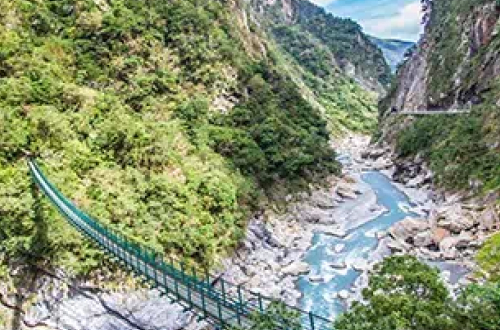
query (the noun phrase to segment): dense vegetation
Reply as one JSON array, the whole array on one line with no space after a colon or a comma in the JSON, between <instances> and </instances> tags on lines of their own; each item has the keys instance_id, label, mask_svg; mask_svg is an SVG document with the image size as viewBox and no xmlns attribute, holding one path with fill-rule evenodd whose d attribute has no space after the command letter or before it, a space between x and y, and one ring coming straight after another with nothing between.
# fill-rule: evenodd
<instances>
[{"instance_id":1,"label":"dense vegetation","mask_svg":"<svg viewBox=\"0 0 500 330\"><path fill-rule=\"evenodd\" d=\"M368 288L363 291L363 296L365 303L357 303L335 323L335 330L371 330L375 329L386 330L455 330L459 329L468 330L495 330L500 328L500 285L494 284L481 286L472 285L462 290L456 299L450 297L448 290L440 278L438 270L423 264L413 257L389 257L376 267L370 279Z\"/></svg>"},{"instance_id":2,"label":"dense vegetation","mask_svg":"<svg viewBox=\"0 0 500 330\"><path fill-rule=\"evenodd\" d=\"M500 113L497 109L485 110L476 109L472 114L460 116L425 116L414 121L410 126L399 133L396 146L401 157L415 156L419 154L428 159L432 170L435 174L437 183L451 189L468 189L472 181L477 187L478 183L484 190L500 189L500 150L496 142L500 125Z\"/></svg>"},{"instance_id":3,"label":"dense vegetation","mask_svg":"<svg viewBox=\"0 0 500 330\"><path fill-rule=\"evenodd\" d=\"M235 245L242 234L246 218L258 199L259 188L267 188L277 181L286 182L328 174L337 171L334 152L329 148L326 126L319 113L303 99L294 83L276 68L272 54L268 58L261 55L253 43L258 35L251 36L238 25L236 9L223 2L200 0L148 1L117 0L105 2L86 0L11 1L0 0L0 186L1 248L6 261L33 255L76 273L86 274L102 262L101 255L64 222L31 185L24 156L27 151L37 155L49 178L68 196L92 215L137 240L171 256L182 256L200 263L211 264ZM218 108L216 101L229 94L237 102L233 110Z\"/></svg>"},{"instance_id":4,"label":"dense vegetation","mask_svg":"<svg viewBox=\"0 0 500 330\"><path fill-rule=\"evenodd\" d=\"M282 58L282 66L300 83L303 92L324 114L329 123L330 131L336 134L346 128L354 131L367 132L373 129L376 123L376 96L365 89L372 89L380 93L391 77L390 69L386 64L381 52L362 31L358 24L350 20L335 17L313 4L306 1L280 1L270 4L257 0L251 2L261 13L268 32L277 45Z\"/></svg>"},{"instance_id":5,"label":"dense vegetation","mask_svg":"<svg viewBox=\"0 0 500 330\"><path fill-rule=\"evenodd\" d=\"M326 46L312 37L309 33L302 31L298 26L276 25L272 31L283 52L285 57L283 61L295 77L304 84L304 89L310 90L310 94L324 114L329 123L330 131L335 134L345 129L360 132L369 132L376 126L376 107L375 103L376 97L361 88L358 83L345 76L338 67L331 64L334 56Z\"/></svg>"}]
</instances>

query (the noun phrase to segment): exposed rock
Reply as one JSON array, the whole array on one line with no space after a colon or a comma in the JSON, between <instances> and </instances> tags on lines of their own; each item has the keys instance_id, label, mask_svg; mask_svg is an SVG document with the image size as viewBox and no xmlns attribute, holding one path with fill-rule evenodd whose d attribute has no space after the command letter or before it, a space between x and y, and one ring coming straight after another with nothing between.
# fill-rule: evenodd
<instances>
[{"instance_id":1,"label":"exposed rock","mask_svg":"<svg viewBox=\"0 0 500 330\"><path fill-rule=\"evenodd\" d=\"M437 214L437 218L438 226L446 229L454 233L459 233L465 230L471 229L474 225L474 221L468 211L464 210L460 204L456 203L448 207L444 207L439 210Z\"/></svg>"},{"instance_id":2,"label":"exposed rock","mask_svg":"<svg viewBox=\"0 0 500 330\"><path fill-rule=\"evenodd\" d=\"M287 266L282 269L282 273L293 276L296 276L308 274L310 271L310 267L307 263L300 261L296 261L291 264Z\"/></svg>"},{"instance_id":3,"label":"exposed rock","mask_svg":"<svg viewBox=\"0 0 500 330\"><path fill-rule=\"evenodd\" d=\"M334 248L334 252L339 253L343 251L345 247L345 244L336 244Z\"/></svg>"},{"instance_id":4,"label":"exposed rock","mask_svg":"<svg viewBox=\"0 0 500 330\"><path fill-rule=\"evenodd\" d=\"M392 239L387 242L387 247L393 252L405 252L410 250L412 246L402 241L397 241Z\"/></svg>"},{"instance_id":5,"label":"exposed rock","mask_svg":"<svg viewBox=\"0 0 500 330\"><path fill-rule=\"evenodd\" d=\"M309 276L309 281L313 283L317 283L324 282L324 277L320 275L313 275Z\"/></svg>"},{"instance_id":6,"label":"exposed rock","mask_svg":"<svg viewBox=\"0 0 500 330\"><path fill-rule=\"evenodd\" d=\"M426 230L426 231L418 233L414 236L413 241L413 245L417 247L425 247L430 245L434 242L433 240L433 236L430 230Z\"/></svg>"},{"instance_id":7,"label":"exposed rock","mask_svg":"<svg viewBox=\"0 0 500 330\"><path fill-rule=\"evenodd\" d=\"M468 233L465 232L458 236L452 236L444 238L439 245L440 250L444 252L444 253L448 252L453 249L458 249L467 248L472 241L473 241L473 236Z\"/></svg>"},{"instance_id":8,"label":"exposed rock","mask_svg":"<svg viewBox=\"0 0 500 330\"><path fill-rule=\"evenodd\" d=\"M352 264L352 268L357 271L361 271L360 272L368 270L370 267L370 266L367 260L363 259L356 259Z\"/></svg>"},{"instance_id":9,"label":"exposed rock","mask_svg":"<svg viewBox=\"0 0 500 330\"><path fill-rule=\"evenodd\" d=\"M313 205L318 207L322 209L330 209L334 208L337 204L334 199L333 194L330 193L325 191L314 191L311 196L311 202Z\"/></svg>"},{"instance_id":10,"label":"exposed rock","mask_svg":"<svg viewBox=\"0 0 500 330\"><path fill-rule=\"evenodd\" d=\"M358 196L357 195L354 190L351 189L351 187L344 185L339 185L337 188L336 193L343 198L350 199L354 199Z\"/></svg>"},{"instance_id":11,"label":"exposed rock","mask_svg":"<svg viewBox=\"0 0 500 330\"><path fill-rule=\"evenodd\" d=\"M365 159L373 159L375 160L386 154L386 150L381 148L369 148L369 149L364 151L361 153L361 157Z\"/></svg>"},{"instance_id":12,"label":"exposed rock","mask_svg":"<svg viewBox=\"0 0 500 330\"><path fill-rule=\"evenodd\" d=\"M439 228L434 228L432 234L432 238L433 242L439 245L443 240L444 239L450 236L451 234L447 229L437 227Z\"/></svg>"},{"instance_id":13,"label":"exposed rock","mask_svg":"<svg viewBox=\"0 0 500 330\"><path fill-rule=\"evenodd\" d=\"M486 209L486 210L482 212L478 218L479 226L480 229L483 230L491 231L500 229L500 218L499 216L493 207L490 207Z\"/></svg>"},{"instance_id":14,"label":"exposed rock","mask_svg":"<svg viewBox=\"0 0 500 330\"><path fill-rule=\"evenodd\" d=\"M346 300L348 299L350 295L348 291L347 290L343 290L338 293L338 297L341 299Z\"/></svg>"},{"instance_id":15,"label":"exposed rock","mask_svg":"<svg viewBox=\"0 0 500 330\"><path fill-rule=\"evenodd\" d=\"M329 266L334 269L343 269L347 268L347 266L345 262L343 261L335 261L331 263L330 262Z\"/></svg>"},{"instance_id":16,"label":"exposed rock","mask_svg":"<svg viewBox=\"0 0 500 330\"><path fill-rule=\"evenodd\" d=\"M389 230L389 234L395 239L401 242L413 241L416 234L426 231L430 229L430 225L428 221L420 219L408 218L392 226Z\"/></svg>"}]
</instances>

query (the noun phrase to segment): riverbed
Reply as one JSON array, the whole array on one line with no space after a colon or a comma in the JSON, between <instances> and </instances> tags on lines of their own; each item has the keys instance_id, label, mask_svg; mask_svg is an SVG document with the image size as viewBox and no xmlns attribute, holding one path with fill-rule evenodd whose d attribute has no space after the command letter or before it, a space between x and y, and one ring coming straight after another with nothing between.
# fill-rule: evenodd
<instances>
[{"instance_id":1,"label":"riverbed","mask_svg":"<svg viewBox=\"0 0 500 330\"><path fill-rule=\"evenodd\" d=\"M339 238L318 232L313 236L313 245L306 255L305 260L311 267L311 274L301 277L298 282L298 286L302 294L302 305L304 309L312 311L319 315L330 318L334 318L346 309L346 294L350 294L356 280L361 274L363 269L368 267L372 263L379 260L385 255L389 254L389 250L377 249L380 236L395 223L409 217L414 217L418 215L411 212L411 200L401 191L384 175L376 171L369 171L360 175L361 184L366 184L375 193L378 203L384 210L380 215L354 226L345 223L347 237ZM361 206L359 200L356 199L345 203L335 211L339 214L349 214Z\"/></svg>"}]
</instances>

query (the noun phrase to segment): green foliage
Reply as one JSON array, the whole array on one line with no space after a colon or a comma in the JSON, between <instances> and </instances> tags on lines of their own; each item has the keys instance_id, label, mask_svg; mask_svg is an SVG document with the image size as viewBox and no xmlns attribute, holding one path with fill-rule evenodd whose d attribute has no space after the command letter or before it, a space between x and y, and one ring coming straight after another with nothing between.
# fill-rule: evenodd
<instances>
[{"instance_id":1,"label":"green foliage","mask_svg":"<svg viewBox=\"0 0 500 330\"><path fill-rule=\"evenodd\" d=\"M464 330L495 330L500 329L500 285L498 284L487 284L482 286L478 285L470 285L461 292L456 302L452 307L452 317L457 327Z\"/></svg>"},{"instance_id":2,"label":"green foliage","mask_svg":"<svg viewBox=\"0 0 500 330\"><path fill-rule=\"evenodd\" d=\"M500 153L491 138L496 133L500 123L498 115L494 109L486 107L475 111L471 115L451 116L426 116L417 119L408 127L398 133L397 144L397 149L401 157L413 156L419 153L424 155L430 162L431 168L436 175L438 183L446 187L463 189L468 187L470 180L480 180L486 189L492 189L500 186L499 176L500 172ZM497 138L493 137L493 141Z\"/></svg>"},{"instance_id":3,"label":"green foliage","mask_svg":"<svg viewBox=\"0 0 500 330\"><path fill-rule=\"evenodd\" d=\"M280 329L297 330L302 330L302 323L300 317L300 313L296 311L292 310L284 304L280 302L274 302L269 305L264 313L260 313L252 316L252 325L248 330L276 330Z\"/></svg>"},{"instance_id":4,"label":"green foliage","mask_svg":"<svg viewBox=\"0 0 500 330\"><path fill-rule=\"evenodd\" d=\"M312 173L325 174L339 171L338 165L335 160L335 153L327 146L328 136L326 125L319 113L314 109L303 99L290 81L281 78L271 71L264 72L273 82L273 86L267 83L260 74L256 74L245 83L249 92L249 97L232 111L230 115L222 119L226 126L238 128L249 133L247 137L252 139L261 151L255 150L249 159L250 163L240 165L243 171L254 173L262 183L272 182L273 178L286 179L297 179ZM279 98L273 97L273 89L279 93ZM265 170L258 173L254 171L261 168ZM261 154L266 161L260 162ZM229 157L236 158L238 151L234 156ZM281 109L287 109L286 113ZM241 163L241 159L236 161Z\"/></svg>"},{"instance_id":5,"label":"green foliage","mask_svg":"<svg viewBox=\"0 0 500 330\"><path fill-rule=\"evenodd\" d=\"M22 258L34 251L54 264L83 275L102 265L102 254L82 241L80 237L31 186L23 155L27 150L38 156L49 178L80 207L108 225L165 254L211 265L235 246L243 233L246 218L259 197L259 183L272 185L275 179L293 180L303 176L313 177L337 171L334 152L329 149L325 125L319 114L304 101L296 85L287 80L273 65L247 55L234 13L226 3L206 0L146 1L118 0L99 3L91 0L0 1L0 184L1 247L11 258ZM211 109L214 100L229 91L236 95L245 95L249 94L234 111L224 114ZM248 81L262 72L259 82ZM229 80L228 72L239 78Z\"/></svg>"},{"instance_id":6,"label":"green foliage","mask_svg":"<svg viewBox=\"0 0 500 330\"><path fill-rule=\"evenodd\" d=\"M335 330L345 330L349 329L358 330L433 330L454 330L458 329L469 330L495 330L500 328L500 284L470 285L463 289L455 300L451 299L448 294L448 290L440 280L438 270L430 267L419 262L416 258L407 256L389 257L375 267L375 273L371 275L368 288L363 291L363 297L366 303L357 303L335 322Z\"/></svg>"},{"instance_id":7,"label":"green foliage","mask_svg":"<svg viewBox=\"0 0 500 330\"><path fill-rule=\"evenodd\" d=\"M482 270L486 272L493 281L500 281L500 233L497 233L488 239L476 256L476 259Z\"/></svg>"},{"instance_id":8,"label":"green foliage","mask_svg":"<svg viewBox=\"0 0 500 330\"><path fill-rule=\"evenodd\" d=\"M448 291L441 281L437 270L423 264L413 257L398 257L386 258L381 264L377 265L370 279L368 288L363 291L363 297L367 304L357 303L336 322L334 328L338 330L364 330L387 329L438 330L453 329L453 323L447 314L449 305Z\"/></svg>"},{"instance_id":9,"label":"green foliage","mask_svg":"<svg viewBox=\"0 0 500 330\"><path fill-rule=\"evenodd\" d=\"M445 96L451 95L450 91L454 91L453 94L457 93L455 84L457 80L462 82L460 89L475 89L476 82L486 79L481 76L482 72L480 66L487 62L489 54L500 51L500 38L496 37L496 41L481 50L474 50L470 43L463 42L463 27L471 23L465 21L466 15L483 4L492 3L490 0L457 0L453 1L432 2L432 9L430 23L429 37L433 39L433 49L429 56L429 66L428 70L433 73L428 85L429 99L435 102L440 100ZM469 53L470 51L474 58L470 61L464 61L464 55ZM456 71L460 66L460 72ZM447 102L446 98L442 101Z\"/></svg>"}]
</instances>

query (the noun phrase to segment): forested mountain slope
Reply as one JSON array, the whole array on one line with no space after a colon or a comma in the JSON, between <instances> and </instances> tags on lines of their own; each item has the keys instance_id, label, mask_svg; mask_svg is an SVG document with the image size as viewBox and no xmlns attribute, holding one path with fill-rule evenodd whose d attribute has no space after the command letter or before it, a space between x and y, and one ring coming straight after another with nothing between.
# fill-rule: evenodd
<instances>
[{"instance_id":1,"label":"forested mountain slope","mask_svg":"<svg viewBox=\"0 0 500 330\"><path fill-rule=\"evenodd\" d=\"M245 4L237 1L186 0L152 1L115 0L111 1L76 0L20 1L0 0L0 194L2 275L7 274L8 263L32 257L44 264L61 267L71 273L84 274L106 264L100 253L79 237L31 186L24 155L29 152L37 156L51 180L82 209L134 239L168 255L210 265L236 245L243 232L249 212L257 205L260 192L279 182L283 185L335 173L338 168L321 113L303 98L297 85L277 67L275 55L262 35L249 21Z\"/></svg>"},{"instance_id":2,"label":"forested mountain slope","mask_svg":"<svg viewBox=\"0 0 500 330\"><path fill-rule=\"evenodd\" d=\"M373 105L377 95L383 95L391 79L391 72L381 52L362 31L360 26L351 20L338 18L306 0L251 0L250 3L257 13L256 19L265 29L277 45L286 67L302 88L303 94L325 114L335 132L345 127L355 130L368 130L375 124L375 109Z\"/></svg>"}]
</instances>

